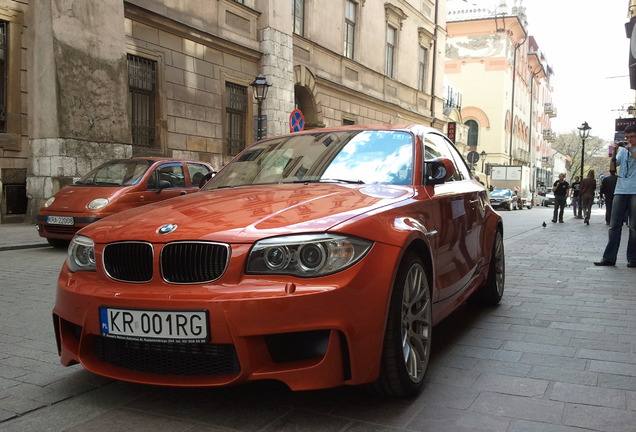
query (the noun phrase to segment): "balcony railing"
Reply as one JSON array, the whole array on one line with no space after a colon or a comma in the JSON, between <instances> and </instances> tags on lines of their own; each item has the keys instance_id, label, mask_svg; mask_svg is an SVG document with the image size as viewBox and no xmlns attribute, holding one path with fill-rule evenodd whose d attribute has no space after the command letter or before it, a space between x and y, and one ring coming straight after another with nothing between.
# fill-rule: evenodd
<instances>
[{"instance_id":1,"label":"balcony railing","mask_svg":"<svg viewBox=\"0 0 636 432\"><path fill-rule=\"evenodd\" d=\"M544 129L542 135L544 140L551 142L555 141L556 137L556 133L549 129Z\"/></svg>"},{"instance_id":2,"label":"balcony railing","mask_svg":"<svg viewBox=\"0 0 636 432\"><path fill-rule=\"evenodd\" d=\"M556 117L557 115L557 110L555 106L551 103L547 103L545 104L544 105L544 112L550 117Z\"/></svg>"}]
</instances>

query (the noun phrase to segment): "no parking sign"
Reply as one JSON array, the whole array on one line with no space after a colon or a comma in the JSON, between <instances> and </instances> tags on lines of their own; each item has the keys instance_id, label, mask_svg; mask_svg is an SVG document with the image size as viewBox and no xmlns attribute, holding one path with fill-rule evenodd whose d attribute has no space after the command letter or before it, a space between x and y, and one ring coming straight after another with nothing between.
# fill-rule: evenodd
<instances>
[{"instance_id":1,"label":"no parking sign","mask_svg":"<svg viewBox=\"0 0 636 432\"><path fill-rule=\"evenodd\" d=\"M290 132L296 132L304 130L305 122L303 112L298 109L294 109L291 114L289 121L290 128Z\"/></svg>"}]
</instances>

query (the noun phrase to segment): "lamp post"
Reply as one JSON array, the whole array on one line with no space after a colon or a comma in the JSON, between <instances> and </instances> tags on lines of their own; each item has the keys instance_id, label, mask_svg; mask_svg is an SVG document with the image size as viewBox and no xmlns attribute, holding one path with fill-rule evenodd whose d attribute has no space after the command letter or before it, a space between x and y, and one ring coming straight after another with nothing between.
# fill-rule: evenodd
<instances>
[{"instance_id":1,"label":"lamp post","mask_svg":"<svg viewBox=\"0 0 636 432\"><path fill-rule=\"evenodd\" d=\"M481 172L484 173L484 166L485 158L487 155L487 153L486 152L482 150L482 153L481 151L480 155L482 162L482 168Z\"/></svg>"},{"instance_id":2,"label":"lamp post","mask_svg":"<svg viewBox=\"0 0 636 432\"><path fill-rule=\"evenodd\" d=\"M262 102L266 99L269 87L272 85L267 83L267 79L263 74L259 74L255 79L250 85L254 90L254 96L257 102L258 107L257 118L257 126L256 141L260 140L266 137L266 134L264 134L264 117L262 114Z\"/></svg>"},{"instance_id":3,"label":"lamp post","mask_svg":"<svg viewBox=\"0 0 636 432\"><path fill-rule=\"evenodd\" d=\"M589 136L591 128L587 122L583 122L581 126L578 128L580 137L582 141L581 165L580 172L580 179L582 180L584 177L584 165L585 145L585 141Z\"/></svg>"}]
</instances>

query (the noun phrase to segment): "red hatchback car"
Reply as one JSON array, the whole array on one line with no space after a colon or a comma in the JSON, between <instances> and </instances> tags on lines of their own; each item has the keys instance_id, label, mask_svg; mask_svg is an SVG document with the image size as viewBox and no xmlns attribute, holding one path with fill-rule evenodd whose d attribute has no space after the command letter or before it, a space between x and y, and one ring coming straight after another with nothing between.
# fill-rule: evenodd
<instances>
[{"instance_id":1,"label":"red hatchback car","mask_svg":"<svg viewBox=\"0 0 636 432\"><path fill-rule=\"evenodd\" d=\"M39 212L37 219L37 226L40 236L45 237L53 247L67 247L70 241L78 230L91 223L118 212L135 207L198 191L202 180L213 168L205 162L148 157L144 158L116 159L105 163L90 172L74 183L62 189L44 203Z\"/></svg>"},{"instance_id":2,"label":"red hatchback car","mask_svg":"<svg viewBox=\"0 0 636 432\"><path fill-rule=\"evenodd\" d=\"M246 149L214 176L199 193L120 213L83 228L72 241L59 278L53 318L62 365L79 364L97 374L131 382L172 386L224 386L255 380L279 380L295 390L317 389L345 385L363 385L382 394L401 397L416 394L422 387L430 355L433 326L467 300L497 305L503 295L505 274L502 218L490 207L485 188L471 177L468 167L452 143L431 127L382 125L312 130L263 140Z\"/></svg>"}]
</instances>

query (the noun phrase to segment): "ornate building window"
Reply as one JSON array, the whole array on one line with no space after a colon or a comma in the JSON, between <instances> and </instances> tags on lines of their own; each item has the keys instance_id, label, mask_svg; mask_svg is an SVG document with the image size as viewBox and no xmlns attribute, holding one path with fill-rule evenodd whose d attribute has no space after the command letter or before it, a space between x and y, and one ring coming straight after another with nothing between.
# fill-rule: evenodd
<instances>
[{"instance_id":1,"label":"ornate building window","mask_svg":"<svg viewBox=\"0 0 636 432\"><path fill-rule=\"evenodd\" d=\"M385 69L385 75L390 78L396 78L396 59L398 44L398 30L402 30L403 21L408 17L400 8L389 3L385 3L385 12L387 28L386 36Z\"/></svg>"},{"instance_id":2,"label":"ornate building window","mask_svg":"<svg viewBox=\"0 0 636 432\"><path fill-rule=\"evenodd\" d=\"M133 145L145 147L154 147L155 143L155 131L156 117L155 119L157 91L156 87L157 81L156 71L157 69L155 61L150 60L130 54L127 55L128 65L129 103L131 116L130 119L132 131L132 139Z\"/></svg>"},{"instance_id":3,"label":"ornate building window","mask_svg":"<svg viewBox=\"0 0 636 432\"><path fill-rule=\"evenodd\" d=\"M420 45L419 50L418 76L418 90L425 93L428 89L428 62L429 50L426 48Z\"/></svg>"},{"instance_id":4,"label":"ornate building window","mask_svg":"<svg viewBox=\"0 0 636 432\"><path fill-rule=\"evenodd\" d=\"M227 156L235 156L246 147L246 129L247 107L247 87L231 83L226 83L226 116Z\"/></svg>"},{"instance_id":5,"label":"ornate building window","mask_svg":"<svg viewBox=\"0 0 636 432\"><path fill-rule=\"evenodd\" d=\"M397 34L397 30L391 26L387 26L386 43L386 56L385 75L390 78L395 78L395 57Z\"/></svg>"},{"instance_id":6,"label":"ornate building window","mask_svg":"<svg viewBox=\"0 0 636 432\"><path fill-rule=\"evenodd\" d=\"M434 36L430 31L422 27L418 27L419 52L418 75L418 90L422 92L426 92L430 91L430 86L429 82L430 78L430 50L433 44Z\"/></svg>"},{"instance_id":7,"label":"ornate building window","mask_svg":"<svg viewBox=\"0 0 636 432\"><path fill-rule=\"evenodd\" d=\"M464 123L468 128L467 145L469 149L476 148L478 144L479 124L474 120L468 120Z\"/></svg>"},{"instance_id":8,"label":"ornate building window","mask_svg":"<svg viewBox=\"0 0 636 432\"><path fill-rule=\"evenodd\" d=\"M305 0L293 0L293 29L294 33L300 36L304 36L305 6Z\"/></svg>"},{"instance_id":9,"label":"ornate building window","mask_svg":"<svg viewBox=\"0 0 636 432\"><path fill-rule=\"evenodd\" d=\"M344 53L345 57L352 59L354 58L355 39L355 34L357 18L357 4L350 0L346 0L345 3L344 45Z\"/></svg>"}]
</instances>

